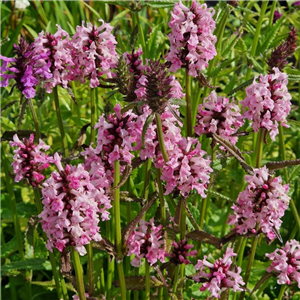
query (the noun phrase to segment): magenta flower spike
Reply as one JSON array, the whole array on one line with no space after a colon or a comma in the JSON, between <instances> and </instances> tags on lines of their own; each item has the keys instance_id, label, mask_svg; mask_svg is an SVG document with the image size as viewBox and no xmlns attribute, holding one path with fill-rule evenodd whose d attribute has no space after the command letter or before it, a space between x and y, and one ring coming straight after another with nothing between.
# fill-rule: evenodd
<instances>
[{"instance_id":1,"label":"magenta flower spike","mask_svg":"<svg viewBox=\"0 0 300 300\"><path fill-rule=\"evenodd\" d=\"M53 158L46 155L44 151L47 151L50 147L41 140L39 140L39 144L36 145L34 142L34 136L32 133L29 138L30 139L23 138L21 142L17 134L13 135L13 141L8 144L13 147L18 147L14 152L14 161L12 164L14 172L16 175L14 181L18 182L23 179L27 179L31 185L35 187L43 181L45 177L42 173L43 170L49 167L49 163L52 162Z\"/></svg>"},{"instance_id":2,"label":"magenta flower spike","mask_svg":"<svg viewBox=\"0 0 300 300\"><path fill-rule=\"evenodd\" d=\"M241 116L239 107L232 101L230 102L228 98L217 96L216 92L212 91L210 95L203 100L203 104L198 105L198 111L195 129L195 133L199 135L205 134L209 136L214 133L218 134L223 138L228 139L233 144L237 143L238 138L233 134L237 133L238 129L243 126L244 123Z\"/></svg>"},{"instance_id":3,"label":"magenta flower spike","mask_svg":"<svg viewBox=\"0 0 300 300\"><path fill-rule=\"evenodd\" d=\"M82 21L82 26L76 26L76 32L72 39L72 44L75 50L75 55L76 79L84 83L86 79L90 79L90 87L94 88L100 85L99 78L105 75L107 78L111 78L115 76L111 70L117 66L118 60L118 55L116 51L116 39L112 33L113 27L109 24L100 19L101 25L98 27L87 22L86 27Z\"/></svg>"},{"instance_id":4,"label":"magenta flower spike","mask_svg":"<svg viewBox=\"0 0 300 300\"><path fill-rule=\"evenodd\" d=\"M281 285L284 284L290 285L294 282L297 282L298 288L300 288L300 246L299 241L293 240L289 240L291 241L287 241L285 245L271 253L265 255L272 261L270 266L266 269L270 273L274 273L277 278L277 283Z\"/></svg>"},{"instance_id":5,"label":"magenta flower spike","mask_svg":"<svg viewBox=\"0 0 300 300\"><path fill-rule=\"evenodd\" d=\"M208 62L216 56L215 44L217 39L213 34L215 27L215 23L213 19L214 9L208 8L206 4L199 4L194 0L190 9L187 7L180 1L174 5L174 9L171 13L171 20L169 24L171 31L169 35L170 45L170 51L166 56L166 60L170 62L170 71L175 72L182 67L186 68L189 70L188 74L195 77L208 66Z\"/></svg>"},{"instance_id":6,"label":"magenta flower spike","mask_svg":"<svg viewBox=\"0 0 300 300\"><path fill-rule=\"evenodd\" d=\"M267 236L268 240L273 241L279 231L282 222L281 220L289 204L290 198L287 194L289 188L288 184L282 185L282 180L280 176L274 178L269 174L268 170L265 166L258 169L254 169L254 175L245 175L245 180L249 183L244 191L239 194L237 201L232 207L234 214L229 217L229 224L234 225L239 234L256 234L262 232ZM258 224L259 225L258 232L257 229Z\"/></svg>"},{"instance_id":7,"label":"magenta flower spike","mask_svg":"<svg viewBox=\"0 0 300 300\"><path fill-rule=\"evenodd\" d=\"M13 87L17 87L27 99L34 98L36 93L35 88L38 82L34 75L33 65L35 60L33 56L33 51L32 44L30 45L23 39L21 38L18 45L14 45L15 58L8 58L0 55L0 59L4 62L3 63L0 69L0 75L3 79L1 82L1 87L5 87L9 85L9 80L14 79L16 83Z\"/></svg>"},{"instance_id":8,"label":"magenta flower spike","mask_svg":"<svg viewBox=\"0 0 300 300\"><path fill-rule=\"evenodd\" d=\"M200 289L202 291L208 289L212 296L213 297L220 298L221 292L226 289L232 288L234 292L243 290L242 286L244 285L243 279L240 275L242 269L233 265L232 257L238 255L229 247L228 247L223 257L218 259L213 263L206 260L208 256L204 256L203 260L198 260L198 263L195 265L195 269L200 271L193 279L198 282L204 282Z\"/></svg>"},{"instance_id":9,"label":"magenta flower spike","mask_svg":"<svg viewBox=\"0 0 300 300\"><path fill-rule=\"evenodd\" d=\"M89 173L85 170L83 165L74 166L68 165L64 168L61 163L61 158L56 152L54 156L54 161L59 171L54 171L48 179L43 184L42 192L44 209L39 216L42 220L42 227L47 235L48 239L46 246L49 251L56 247L61 253L67 246L74 246L81 256L87 254L84 245L89 244L91 240L100 241L102 238L99 232L99 215L101 215L102 222L109 219L109 213L108 211L111 207L110 200L105 194L103 189L96 189L90 180Z\"/></svg>"},{"instance_id":10,"label":"magenta flower spike","mask_svg":"<svg viewBox=\"0 0 300 300\"><path fill-rule=\"evenodd\" d=\"M285 127L289 127L286 119L290 112L291 108L291 96L287 89L288 78L285 73L280 72L278 68L273 68L273 74L265 75L266 76L260 75L258 83L255 76L253 83L246 88L246 98L241 103L244 110L243 117L251 121L253 129L256 133L261 128L265 128L270 134L271 139L274 141L277 134L279 133L278 128L279 124Z\"/></svg>"},{"instance_id":11,"label":"magenta flower spike","mask_svg":"<svg viewBox=\"0 0 300 300\"><path fill-rule=\"evenodd\" d=\"M166 255L164 246L164 242L162 232L162 225L155 226L153 218L148 222L142 219L140 222L140 226L135 229L128 239L126 243L128 248L128 255L135 255L134 259L131 261L131 265L135 267L140 267L142 258L146 259L151 266L158 261L164 262Z\"/></svg>"},{"instance_id":12,"label":"magenta flower spike","mask_svg":"<svg viewBox=\"0 0 300 300\"><path fill-rule=\"evenodd\" d=\"M171 262L176 265L183 264L187 265L191 263L187 258L190 257L195 257L197 253L197 250L190 250L195 246L191 244L190 243L189 245L187 240L182 240L178 242L173 241L172 244L173 247L171 253L170 253L166 255L170 258L170 262Z\"/></svg>"}]
</instances>

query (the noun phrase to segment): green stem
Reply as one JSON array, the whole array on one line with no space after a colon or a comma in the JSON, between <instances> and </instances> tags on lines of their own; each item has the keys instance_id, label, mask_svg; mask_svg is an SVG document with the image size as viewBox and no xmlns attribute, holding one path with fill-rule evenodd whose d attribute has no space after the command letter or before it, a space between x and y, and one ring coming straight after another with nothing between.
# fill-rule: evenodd
<instances>
[{"instance_id":1,"label":"green stem","mask_svg":"<svg viewBox=\"0 0 300 300\"><path fill-rule=\"evenodd\" d=\"M55 108L58 122L58 124L60 132L62 145L63 149L63 153L65 158L69 157L68 146L67 140L64 129L59 102L58 95L58 91L57 87L54 87L53 92L54 100L55 104Z\"/></svg>"},{"instance_id":2,"label":"green stem","mask_svg":"<svg viewBox=\"0 0 300 300\"><path fill-rule=\"evenodd\" d=\"M257 143L256 148L256 168L260 168L262 157L263 146L263 142L265 131L265 129L264 128L260 128L258 135Z\"/></svg>"},{"instance_id":3,"label":"green stem","mask_svg":"<svg viewBox=\"0 0 300 300\"><path fill-rule=\"evenodd\" d=\"M145 299L148 300L150 300L150 266L147 260L145 260L145 274L146 290L146 295Z\"/></svg>"},{"instance_id":4,"label":"green stem","mask_svg":"<svg viewBox=\"0 0 300 300\"><path fill-rule=\"evenodd\" d=\"M144 199L148 199L149 189L149 183L150 173L152 162L153 161L149 158L148 158L146 163L145 166L145 175L144 180L143 193L143 197Z\"/></svg>"},{"instance_id":5,"label":"green stem","mask_svg":"<svg viewBox=\"0 0 300 300\"><path fill-rule=\"evenodd\" d=\"M94 292L94 275L93 258L93 250L91 242L90 244L88 244L86 248L87 248L88 262L88 269L89 287L89 296L92 297Z\"/></svg>"},{"instance_id":6,"label":"green stem","mask_svg":"<svg viewBox=\"0 0 300 300\"><path fill-rule=\"evenodd\" d=\"M290 200L290 201L292 212L294 216L295 220L296 218L296 224L297 222L299 233L300 231L300 219L295 203L293 199Z\"/></svg>"},{"instance_id":7,"label":"green stem","mask_svg":"<svg viewBox=\"0 0 300 300\"><path fill-rule=\"evenodd\" d=\"M86 300L85 290L84 285L83 272L82 267L79 256L78 252L73 248L72 250L73 258L73 262L76 278L77 290L80 300Z\"/></svg>"},{"instance_id":8,"label":"green stem","mask_svg":"<svg viewBox=\"0 0 300 300\"><path fill-rule=\"evenodd\" d=\"M91 110L91 134L90 143L94 143L95 142L95 138L96 132L94 126L95 128L96 118L96 109L95 92L95 88L91 88L90 91Z\"/></svg>"},{"instance_id":9,"label":"green stem","mask_svg":"<svg viewBox=\"0 0 300 300\"><path fill-rule=\"evenodd\" d=\"M179 265L177 265L176 267L175 265L174 272L173 286L173 290L172 290L175 295L177 291L178 280L179 270Z\"/></svg>"},{"instance_id":10,"label":"green stem","mask_svg":"<svg viewBox=\"0 0 300 300\"><path fill-rule=\"evenodd\" d=\"M270 14L269 24L269 28L270 30L273 26L273 22L274 14L276 9L277 3L277 1L273 1L272 4Z\"/></svg>"},{"instance_id":11,"label":"green stem","mask_svg":"<svg viewBox=\"0 0 300 300\"><path fill-rule=\"evenodd\" d=\"M255 35L253 40L251 49L251 53L250 53L252 57L255 57L260 33L262 24L265 14L266 10L268 6L268 1L263 1L262 4L261 9L260 16L257 23ZM246 80L249 80L251 76L252 72L252 68L248 68L247 71L246 76Z\"/></svg>"},{"instance_id":12,"label":"green stem","mask_svg":"<svg viewBox=\"0 0 300 300\"><path fill-rule=\"evenodd\" d=\"M187 135L188 137L192 136L192 124L191 105L191 76L188 75L188 68L186 68L185 84L186 92L186 108L187 126Z\"/></svg>"},{"instance_id":13,"label":"green stem","mask_svg":"<svg viewBox=\"0 0 300 300\"><path fill-rule=\"evenodd\" d=\"M160 169L156 169L156 177L158 186L159 194L160 207L161 219L161 223L163 226L163 228L165 228L166 222L166 212L165 203L164 192L162 184L160 177L161 177L161 171Z\"/></svg>"},{"instance_id":14,"label":"green stem","mask_svg":"<svg viewBox=\"0 0 300 300\"><path fill-rule=\"evenodd\" d=\"M15 232L17 242L17 246L18 250L21 260L24 260L25 258L22 239L22 235L20 225L17 209L16 201L15 197L13 184L12 184L8 165L7 160L3 147L2 146L1 152L2 160L2 164L4 168L5 175L5 181L9 196L13 218L13 221Z\"/></svg>"},{"instance_id":15,"label":"green stem","mask_svg":"<svg viewBox=\"0 0 300 300\"><path fill-rule=\"evenodd\" d=\"M279 138L280 154L280 159L284 161L286 158L285 144L284 137L283 128L280 124L279 129ZM288 175L287 168L284 168L284 173L286 184L288 181Z\"/></svg>"},{"instance_id":16,"label":"green stem","mask_svg":"<svg viewBox=\"0 0 300 300\"><path fill-rule=\"evenodd\" d=\"M36 133L36 136L35 137L37 140L41 138L40 127L39 129L39 124L36 112L33 105L32 99L28 99L28 101L29 105L33 120Z\"/></svg>"},{"instance_id":17,"label":"green stem","mask_svg":"<svg viewBox=\"0 0 300 300\"><path fill-rule=\"evenodd\" d=\"M245 274L244 280L245 284L245 289L247 286L247 284L251 273L251 269L253 264L256 250L258 242L258 236L254 236L253 239L251 249L251 251L247 267ZM242 291L240 295L239 300L243 300L245 295L245 291Z\"/></svg>"},{"instance_id":18,"label":"green stem","mask_svg":"<svg viewBox=\"0 0 300 300\"><path fill-rule=\"evenodd\" d=\"M114 206L115 228L115 244L117 251L117 265L118 269L119 277L121 292L121 296L122 300L126 299L126 287L123 266L122 241L121 231L121 227L120 204L120 192L119 188L116 188L116 187L120 181L120 163L117 159L114 163L114 181L113 185L114 189Z\"/></svg>"},{"instance_id":19,"label":"green stem","mask_svg":"<svg viewBox=\"0 0 300 300\"><path fill-rule=\"evenodd\" d=\"M238 259L237 266L240 266L241 268L243 259L244 252L247 242L247 238L243 237L241 237L242 241L238 256Z\"/></svg>"},{"instance_id":20,"label":"green stem","mask_svg":"<svg viewBox=\"0 0 300 300\"><path fill-rule=\"evenodd\" d=\"M157 113L155 113L156 123L157 128L157 132L160 148L163 157L165 162L167 163L169 159L168 160L168 155L165 147L163 134L161 118L159 114Z\"/></svg>"},{"instance_id":21,"label":"green stem","mask_svg":"<svg viewBox=\"0 0 300 300\"><path fill-rule=\"evenodd\" d=\"M281 287L277 300L281 300L283 297L284 293L286 289L286 285L281 285Z\"/></svg>"},{"instance_id":22,"label":"green stem","mask_svg":"<svg viewBox=\"0 0 300 300\"><path fill-rule=\"evenodd\" d=\"M135 12L136 24L137 22L138 27L141 40L142 48L144 54L143 57L143 61L145 64L145 57L147 57L147 51L145 39L143 30L141 25L139 16L138 12Z\"/></svg>"}]
</instances>

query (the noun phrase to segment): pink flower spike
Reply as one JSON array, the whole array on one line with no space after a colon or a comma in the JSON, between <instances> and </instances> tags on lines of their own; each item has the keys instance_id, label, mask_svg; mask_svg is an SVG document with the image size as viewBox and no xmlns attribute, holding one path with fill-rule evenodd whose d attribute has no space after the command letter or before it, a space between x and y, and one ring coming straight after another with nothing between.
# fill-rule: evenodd
<instances>
[{"instance_id":1,"label":"pink flower spike","mask_svg":"<svg viewBox=\"0 0 300 300\"><path fill-rule=\"evenodd\" d=\"M15 181L18 182L23 179L27 179L31 185L35 187L43 181L45 177L42 173L43 170L49 167L49 163L54 159L44 153L50 148L41 140L39 140L39 144L36 145L34 142L34 136L35 135L31 134L29 139L23 138L21 142L16 133L13 137L13 141L8 144L13 147L18 147L14 152L14 161L12 164L14 171L15 175Z\"/></svg>"},{"instance_id":2,"label":"pink flower spike","mask_svg":"<svg viewBox=\"0 0 300 300\"><path fill-rule=\"evenodd\" d=\"M142 219L140 222L140 226L135 229L128 239L126 243L128 248L128 256L134 254L135 256L131 263L133 266L138 267L141 265L141 259L144 258L147 260L150 265L152 265L158 261L164 262L166 254L164 247L164 242L162 234L162 225L155 226L154 219L151 219L149 223Z\"/></svg>"},{"instance_id":3,"label":"pink flower spike","mask_svg":"<svg viewBox=\"0 0 300 300\"><path fill-rule=\"evenodd\" d=\"M170 50L165 59L171 63L170 71L175 72L182 67L188 68L189 72L189 75L195 77L208 66L208 62L213 59L216 54L215 44L217 39L213 34L215 27L215 23L213 19L214 11L212 8L207 8L206 4L202 4L198 3L194 0L192 4L191 8L184 6L180 0L179 3L175 3L173 11L171 13L171 20L169 24L171 31L169 35L170 45Z\"/></svg>"},{"instance_id":4,"label":"pink flower spike","mask_svg":"<svg viewBox=\"0 0 300 300\"><path fill-rule=\"evenodd\" d=\"M225 254L223 258L215 260L214 264L207 261L207 256L204 256L203 260L198 260L198 262L195 266L195 270L200 270L198 274L192 278L197 282L204 282L200 290L201 291L208 289L212 296L213 297L219 298L223 290L230 288L234 289L234 292L244 290L241 286L245 284L240 274L242 268L232 265L232 257L236 256L232 249L228 247Z\"/></svg>"},{"instance_id":5,"label":"pink flower spike","mask_svg":"<svg viewBox=\"0 0 300 300\"><path fill-rule=\"evenodd\" d=\"M270 266L266 269L270 274L271 272L275 274L277 278L277 283L281 285L286 284L290 285L294 282L297 282L298 288L300 288L300 246L299 241L293 240L289 240L291 241L287 241L285 245L279 249L277 249L273 252L265 255L272 261Z\"/></svg>"}]
</instances>

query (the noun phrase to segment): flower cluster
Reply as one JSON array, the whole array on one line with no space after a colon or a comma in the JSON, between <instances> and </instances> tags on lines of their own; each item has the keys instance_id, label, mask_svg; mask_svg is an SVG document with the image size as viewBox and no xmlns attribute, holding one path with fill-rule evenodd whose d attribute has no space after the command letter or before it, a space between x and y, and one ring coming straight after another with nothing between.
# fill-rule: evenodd
<instances>
[{"instance_id":1,"label":"flower cluster","mask_svg":"<svg viewBox=\"0 0 300 300\"><path fill-rule=\"evenodd\" d=\"M274 240L276 238L276 234L279 230L282 222L280 218L284 215L285 211L288 207L290 198L287 194L289 187L281 184L282 180L280 176L274 178L269 174L268 170L265 166L258 169L254 169L254 174L245 176L246 181L249 183L244 191L239 194L237 201L237 203L232 206L235 214L229 217L229 224L234 225L239 234L248 234L260 232L264 233L270 241Z\"/></svg>"},{"instance_id":2,"label":"flower cluster","mask_svg":"<svg viewBox=\"0 0 300 300\"><path fill-rule=\"evenodd\" d=\"M274 72L273 68L276 67L281 71L286 64L288 63L287 58L294 54L297 44L297 33L296 28L292 27L287 38L287 40L274 49L267 61L268 66L271 73ZM274 20L275 18L275 13L274 15Z\"/></svg>"},{"instance_id":3,"label":"flower cluster","mask_svg":"<svg viewBox=\"0 0 300 300\"><path fill-rule=\"evenodd\" d=\"M287 88L288 81L287 76L285 73L280 72L278 68L273 68L274 74L264 75L266 76L260 75L259 82L257 82L255 77L252 84L246 88L246 98L241 103L244 109L248 108L248 110L243 113L243 118L253 121L252 126L254 131L257 132L260 128L264 128L270 132L270 136L273 141L278 133L278 121L283 126L288 127L286 119L291 109L291 96Z\"/></svg>"},{"instance_id":4,"label":"flower cluster","mask_svg":"<svg viewBox=\"0 0 300 300\"><path fill-rule=\"evenodd\" d=\"M174 190L175 186L185 198L188 195L192 189L196 189L199 194L203 197L206 197L205 192L209 179L209 173L213 171L210 167L210 160L204 158L205 151L201 150L201 146L197 139L189 138L182 138L177 149L173 152L173 156L169 155L169 161L163 166L161 179L166 181L166 190L165 195L170 193Z\"/></svg>"},{"instance_id":5,"label":"flower cluster","mask_svg":"<svg viewBox=\"0 0 300 300\"><path fill-rule=\"evenodd\" d=\"M187 240L182 240L177 243L174 240L172 243L173 248L172 249L171 253L166 255L171 259L169 261L174 264L176 265L183 264L187 265L191 263L187 258L188 257L192 257L196 256L197 252L197 250L190 250L195 246L191 244L190 243L189 245Z\"/></svg>"},{"instance_id":6,"label":"flower cluster","mask_svg":"<svg viewBox=\"0 0 300 300\"><path fill-rule=\"evenodd\" d=\"M173 98L181 98L185 95L182 92L182 88L180 84L173 75L169 75L164 65L157 61L150 61L148 65L145 70L145 75L141 76L137 85L138 89L136 90L136 94L139 100L146 100L147 103L152 111L155 112L162 113L165 109L167 105L169 100Z\"/></svg>"},{"instance_id":7,"label":"flower cluster","mask_svg":"<svg viewBox=\"0 0 300 300\"><path fill-rule=\"evenodd\" d=\"M289 285L296 281L300 289L300 246L299 241L291 240L292 241L287 241L285 245L281 249L277 249L273 252L265 255L272 261L270 266L266 269L269 273L274 272L278 278L277 281L278 284L287 284Z\"/></svg>"},{"instance_id":8,"label":"flower cluster","mask_svg":"<svg viewBox=\"0 0 300 300\"><path fill-rule=\"evenodd\" d=\"M85 170L82 164L75 166L66 165L64 169L61 163L59 155L55 152L54 161L59 171L54 171L48 179L44 182L42 191L44 208L42 212L39 216L42 220L42 229L46 232L48 239L46 246L49 251L54 247L62 252L65 247L73 245L80 255L86 255L86 250L84 245L89 244L91 240L97 241L101 240L100 229L98 226L100 213L102 221L109 219L110 200L105 194L103 190L95 188L90 181L89 173Z\"/></svg>"},{"instance_id":9,"label":"flower cluster","mask_svg":"<svg viewBox=\"0 0 300 300\"><path fill-rule=\"evenodd\" d=\"M33 98L35 95L35 88L39 81L33 76L33 52L32 45L29 45L24 39L20 39L18 45L14 45L15 58L8 58L0 55L0 59L3 60L3 64L0 69L1 72L0 75L3 79L1 82L1 87L6 87L9 83L9 79L14 79L16 82L13 87L17 87L22 93L26 98ZM7 74L8 72L13 74Z\"/></svg>"},{"instance_id":10,"label":"flower cluster","mask_svg":"<svg viewBox=\"0 0 300 300\"><path fill-rule=\"evenodd\" d=\"M232 102L230 102L228 98L217 96L216 92L213 91L208 97L203 100L203 104L198 105L198 111L195 129L195 133L199 135L205 134L209 135L215 133L222 137L230 140L232 144L236 144L238 138L234 135L237 131L244 123L241 117L240 110L238 106Z\"/></svg>"},{"instance_id":11,"label":"flower cluster","mask_svg":"<svg viewBox=\"0 0 300 300\"><path fill-rule=\"evenodd\" d=\"M34 142L34 136L32 133L29 138L30 139L23 138L22 142L19 138L16 133L13 137L13 142L8 143L13 147L18 147L14 152L14 161L12 164L15 175L15 182L18 182L23 179L27 179L32 186L37 186L45 177L42 173L43 170L49 167L49 163L51 163L53 159L43 152L46 151L51 147L47 145L41 140L39 140L39 144L36 145Z\"/></svg>"},{"instance_id":12,"label":"flower cluster","mask_svg":"<svg viewBox=\"0 0 300 300\"><path fill-rule=\"evenodd\" d=\"M213 34L215 27L215 23L213 19L214 11L212 8L207 8L206 4L199 4L194 0L190 9L188 8L180 1L174 5L174 9L171 13L171 20L169 23L171 30L169 37L171 46L166 58L171 64L170 70L175 73L179 68L184 67L188 69L189 75L195 77L207 67L209 60L213 59L216 54L215 44L217 39Z\"/></svg>"},{"instance_id":13,"label":"flower cluster","mask_svg":"<svg viewBox=\"0 0 300 300\"><path fill-rule=\"evenodd\" d=\"M139 225L130 236L127 241L128 255L134 254L135 258L131 262L132 266L137 267L141 266L141 259L144 258L147 260L150 265L152 265L158 261L164 262L166 254L164 247L164 242L162 232L162 225L155 226L153 218L148 222L142 219L139 224Z\"/></svg>"},{"instance_id":14,"label":"flower cluster","mask_svg":"<svg viewBox=\"0 0 300 300\"><path fill-rule=\"evenodd\" d=\"M206 260L207 256L204 256L203 260L199 260L195 267L196 270L200 269L200 271L193 279L198 282L204 282L199 291L209 290L213 297L220 298L221 292L225 289L232 288L234 292L244 290L241 286L245 284L244 283L240 275L241 271L241 267L236 267L232 265L232 257L236 256L232 249L228 247L225 254L223 258L216 259L213 264ZM205 269L209 272L204 271Z\"/></svg>"},{"instance_id":15,"label":"flower cluster","mask_svg":"<svg viewBox=\"0 0 300 300\"><path fill-rule=\"evenodd\" d=\"M87 77L90 81L90 87L94 88L100 85L99 78L105 75L109 78L113 76L111 69L117 67L118 55L115 49L117 42L112 32L113 28L110 24L106 23L102 20L98 20L103 23L98 28L90 23L85 26L83 21L82 26L76 26L76 32L72 39L72 44L75 50L75 54L76 76L79 81L84 82Z\"/></svg>"}]
</instances>

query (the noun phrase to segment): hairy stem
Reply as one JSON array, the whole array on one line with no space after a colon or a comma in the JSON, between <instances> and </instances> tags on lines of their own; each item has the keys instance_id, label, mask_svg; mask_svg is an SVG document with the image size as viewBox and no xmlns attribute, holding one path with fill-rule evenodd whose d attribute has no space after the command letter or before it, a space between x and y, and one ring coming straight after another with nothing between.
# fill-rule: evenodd
<instances>
[{"instance_id":1,"label":"hairy stem","mask_svg":"<svg viewBox=\"0 0 300 300\"><path fill-rule=\"evenodd\" d=\"M35 135L36 140L37 140L41 138L40 127L39 129L39 124L36 112L33 104L32 99L28 99L28 101L30 109L32 116L35 129L36 133L36 137Z\"/></svg>"}]
</instances>

